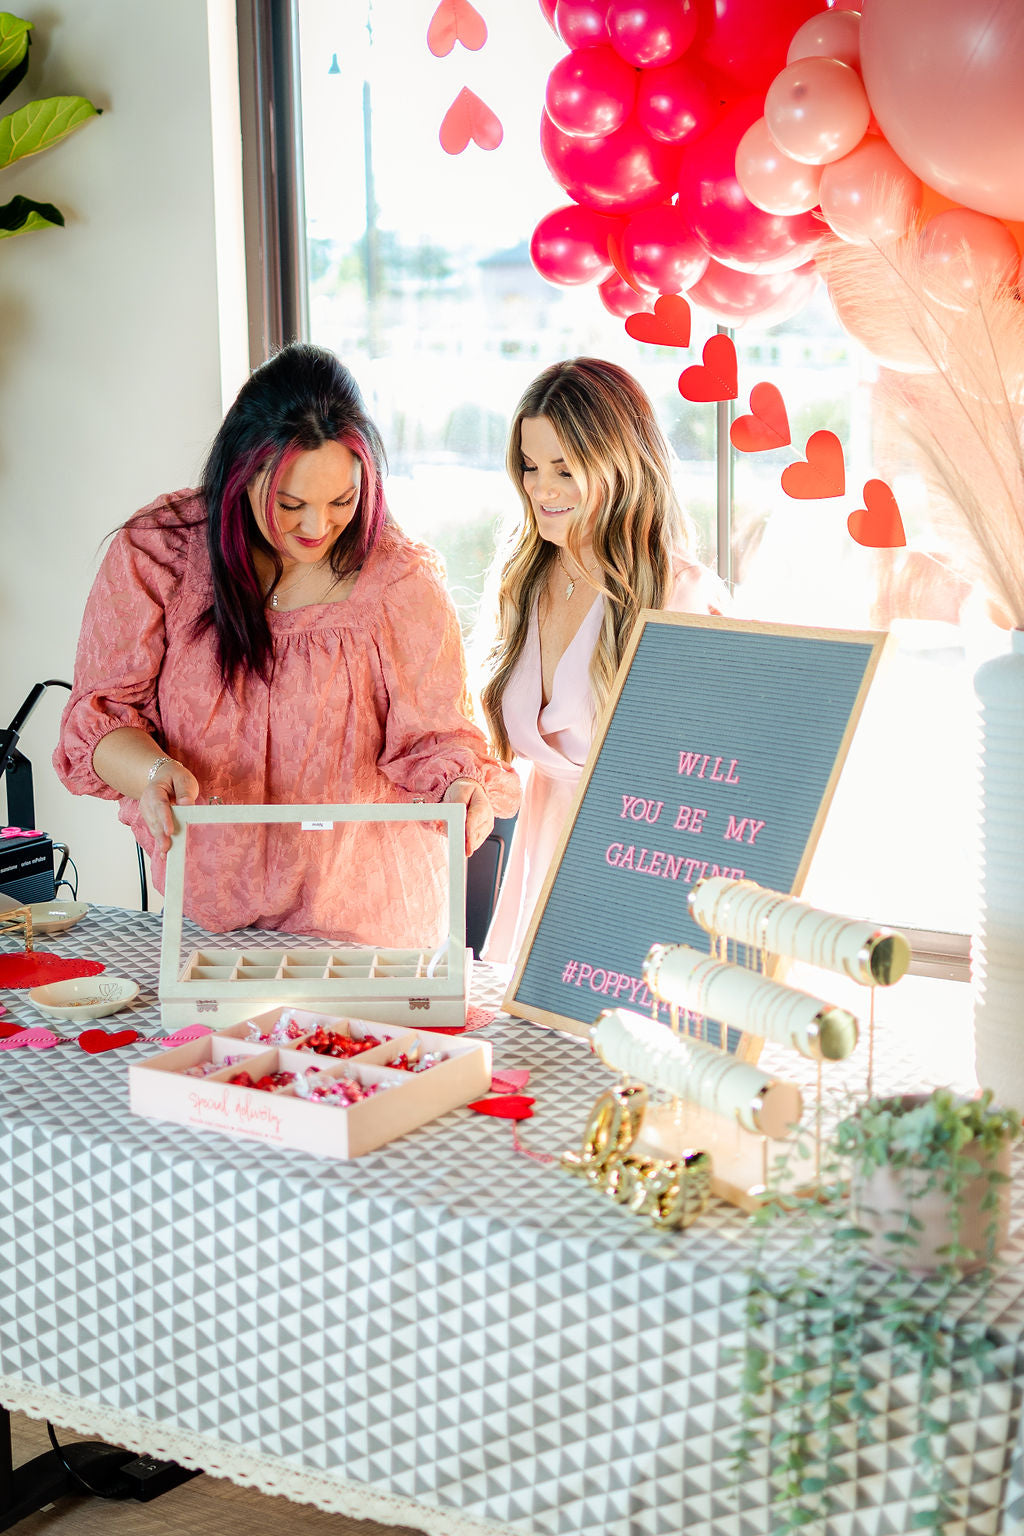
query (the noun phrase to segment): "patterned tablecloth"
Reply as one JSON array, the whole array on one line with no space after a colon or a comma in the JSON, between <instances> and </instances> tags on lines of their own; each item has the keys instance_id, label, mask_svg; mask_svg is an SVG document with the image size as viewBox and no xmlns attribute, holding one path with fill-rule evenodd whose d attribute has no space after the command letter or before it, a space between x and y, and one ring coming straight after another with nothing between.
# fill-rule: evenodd
<instances>
[{"instance_id":1,"label":"patterned tablecloth","mask_svg":"<svg viewBox=\"0 0 1024 1536\"><path fill-rule=\"evenodd\" d=\"M460 1110L353 1163L335 1162L137 1118L128 1111L126 1066L152 1048L142 1042L95 1057L75 1047L0 1052L0 1402L331 1510L414 1526L438 1536L494 1531L563 1536L771 1536L767 1480L731 1472L750 1234L741 1213L718 1203L686 1234L663 1234L557 1170L515 1149L511 1124ZM990 1302L1002 1377L983 1390L955 1446L970 1501L961 1536L1024 1536L1024 1461L1019 1417L1024 1360L1024 1239L1018 1230ZM530 1067L536 1115L521 1128L526 1145L553 1153L578 1143L593 1099L613 1080L581 1041L502 1017L487 1028L497 1068ZM907 1397L895 1382L879 1409L879 1444L854 1467L829 1536L899 1536L912 1527L913 1459ZM95 907L74 931L43 942L52 951L101 959L110 971L145 983L135 1007L106 1022L157 1034L158 917ZM0 994L15 1021L43 1023L22 992ZM497 1007L501 984L481 966L474 1000ZM280 945L282 936L245 934L246 945Z\"/></svg>"}]
</instances>

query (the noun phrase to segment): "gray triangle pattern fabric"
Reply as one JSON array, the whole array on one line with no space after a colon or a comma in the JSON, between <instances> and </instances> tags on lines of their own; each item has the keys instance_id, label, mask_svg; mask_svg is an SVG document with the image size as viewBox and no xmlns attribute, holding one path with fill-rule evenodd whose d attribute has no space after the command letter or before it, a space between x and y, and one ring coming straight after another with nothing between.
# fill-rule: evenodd
<instances>
[{"instance_id":1,"label":"gray triangle pattern fabric","mask_svg":"<svg viewBox=\"0 0 1024 1536\"><path fill-rule=\"evenodd\" d=\"M162 1430L245 1451L266 1466L301 1470L325 1484L417 1501L427 1526L555 1536L770 1536L774 1521L767 1470L756 1463L737 1483L730 1466L738 1420L747 1238L741 1214L718 1203L687 1233L662 1233L557 1170L516 1150L509 1125L460 1110L354 1163L335 1162L133 1117L128 1110L126 1065L153 1049L144 1042L93 1058L69 1044L46 1052L0 1052L0 1378L118 1409ZM993 1379L967 1403L953 1400L947 1471L964 1498L957 1536L1024 1536L1024 1449L1020 1402L1024 1375L1024 1243L1020 1237L986 1304L999 1345ZM829 1536L906 1536L921 1498L912 1454L916 1382L892 1363L881 1335L869 1359L879 1444L850 1446L840 1457ZM497 1069L529 1066L536 1114L519 1128L527 1147L555 1153L578 1143L591 1103L611 1079L581 1041L503 1018L489 1028ZM102 959L110 970L148 981L135 1008L116 1022L160 1035L155 993L159 919L96 908L53 949ZM500 984L481 966L475 1000L497 1007ZM39 1022L21 993L3 996L16 1021ZM222 938L252 948L294 941L250 933Z\"/></svg>"}]
</instances>

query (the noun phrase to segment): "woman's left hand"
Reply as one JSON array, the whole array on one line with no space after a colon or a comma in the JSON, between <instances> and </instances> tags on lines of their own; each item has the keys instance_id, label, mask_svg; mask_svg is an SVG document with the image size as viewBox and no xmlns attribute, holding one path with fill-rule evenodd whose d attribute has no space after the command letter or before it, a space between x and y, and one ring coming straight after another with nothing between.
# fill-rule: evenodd
<instances>
[{"instance_id":1,"label":"woman's left hand","mask_svg":"<svg viewBox=\"0 0 1024 1536\"><path fill-rule=\"evenodd\" d=\"M466 807L466 856L471 855L485 840L494 826L494 813L487 792L481 784L474 780L457 778L448 788L443 797L443 803L463 803Z\"/></svg>"}]
</instances>

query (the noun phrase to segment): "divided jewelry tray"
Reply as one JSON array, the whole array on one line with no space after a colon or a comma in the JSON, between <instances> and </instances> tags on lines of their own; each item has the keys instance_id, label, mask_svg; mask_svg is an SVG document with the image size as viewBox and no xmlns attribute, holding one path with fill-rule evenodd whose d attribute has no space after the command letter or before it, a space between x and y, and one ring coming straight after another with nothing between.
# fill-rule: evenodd
<instances>
[{"instance_id":1,"label":"divided jewelry tray","mask_svg":"<svg viewBox=\"0 0 1024 1536\"><path fill-rule=\"evenodd\" d=\"M138 1115L257 1140L318 1155L346 1159L361 1156L488 1092L491 1080L491 1043L294 1008L276 1008L216 1033L206 1035L129 1066L130 1108ZM279 1071L353 1080L363 1087L385 1085L370 1097L348 1105L314 1101L298 1095L291 1083L272 1090L245 1087L231 1080L243 1071L255 1078ZM301 1048L317 1028L361 1041L369 1036L379 1043L355 1056L340 1059ZM414 1071L388 1066L397 1058L421 1058L428 1053L439 1058L430 1068ZM283 1018L305 1032L279 1045L267 1038ZM186 1076L187 1070L209 1064L214 1068L207 1076ZM249 1023L263 1038L249 1039Z\"/></svg>"},{"instance_id":2,"label":"divided jewelry tray","mask_svg":"<svg viewBox=\"0 0 1024 1536\"><path fill-rule=\"evenodd\" d=\"M219 806L174 807L176 830L167 860L159 990L162 1022L170 1030L204 1020L218 1028L244 1020L265 1009L290 1004L327 1013L350 1014L387 1024L452 1027L464 1025L473 958L465 943L465 808L460 804ZM320 831L336 821L443 821L447 828L449 910L447 936L435 951L417 947L356 947L311 940L310 945L263 949L217 946L216 940L181 957L182 910L187 832L191 824L300 822Z\"/></svg>"}]
</instances>

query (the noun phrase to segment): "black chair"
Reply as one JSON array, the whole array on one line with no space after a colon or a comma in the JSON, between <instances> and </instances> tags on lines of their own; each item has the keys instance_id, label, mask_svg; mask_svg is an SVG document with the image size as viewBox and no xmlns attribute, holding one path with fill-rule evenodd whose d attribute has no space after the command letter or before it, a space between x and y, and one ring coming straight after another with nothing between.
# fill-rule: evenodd
<instances>
[{"instance_id":1,"label":"black chair","mask_svg":"<svg viewBox=\"0 0 1024 1536\"><path fill-rule=\"evenodd\" d=\"M467 861L466 914L466 941L475 957L479 958L490 924L505 868L508 850L516 817L496 819L493 831Z\"/></svg>"}]
</instances>

